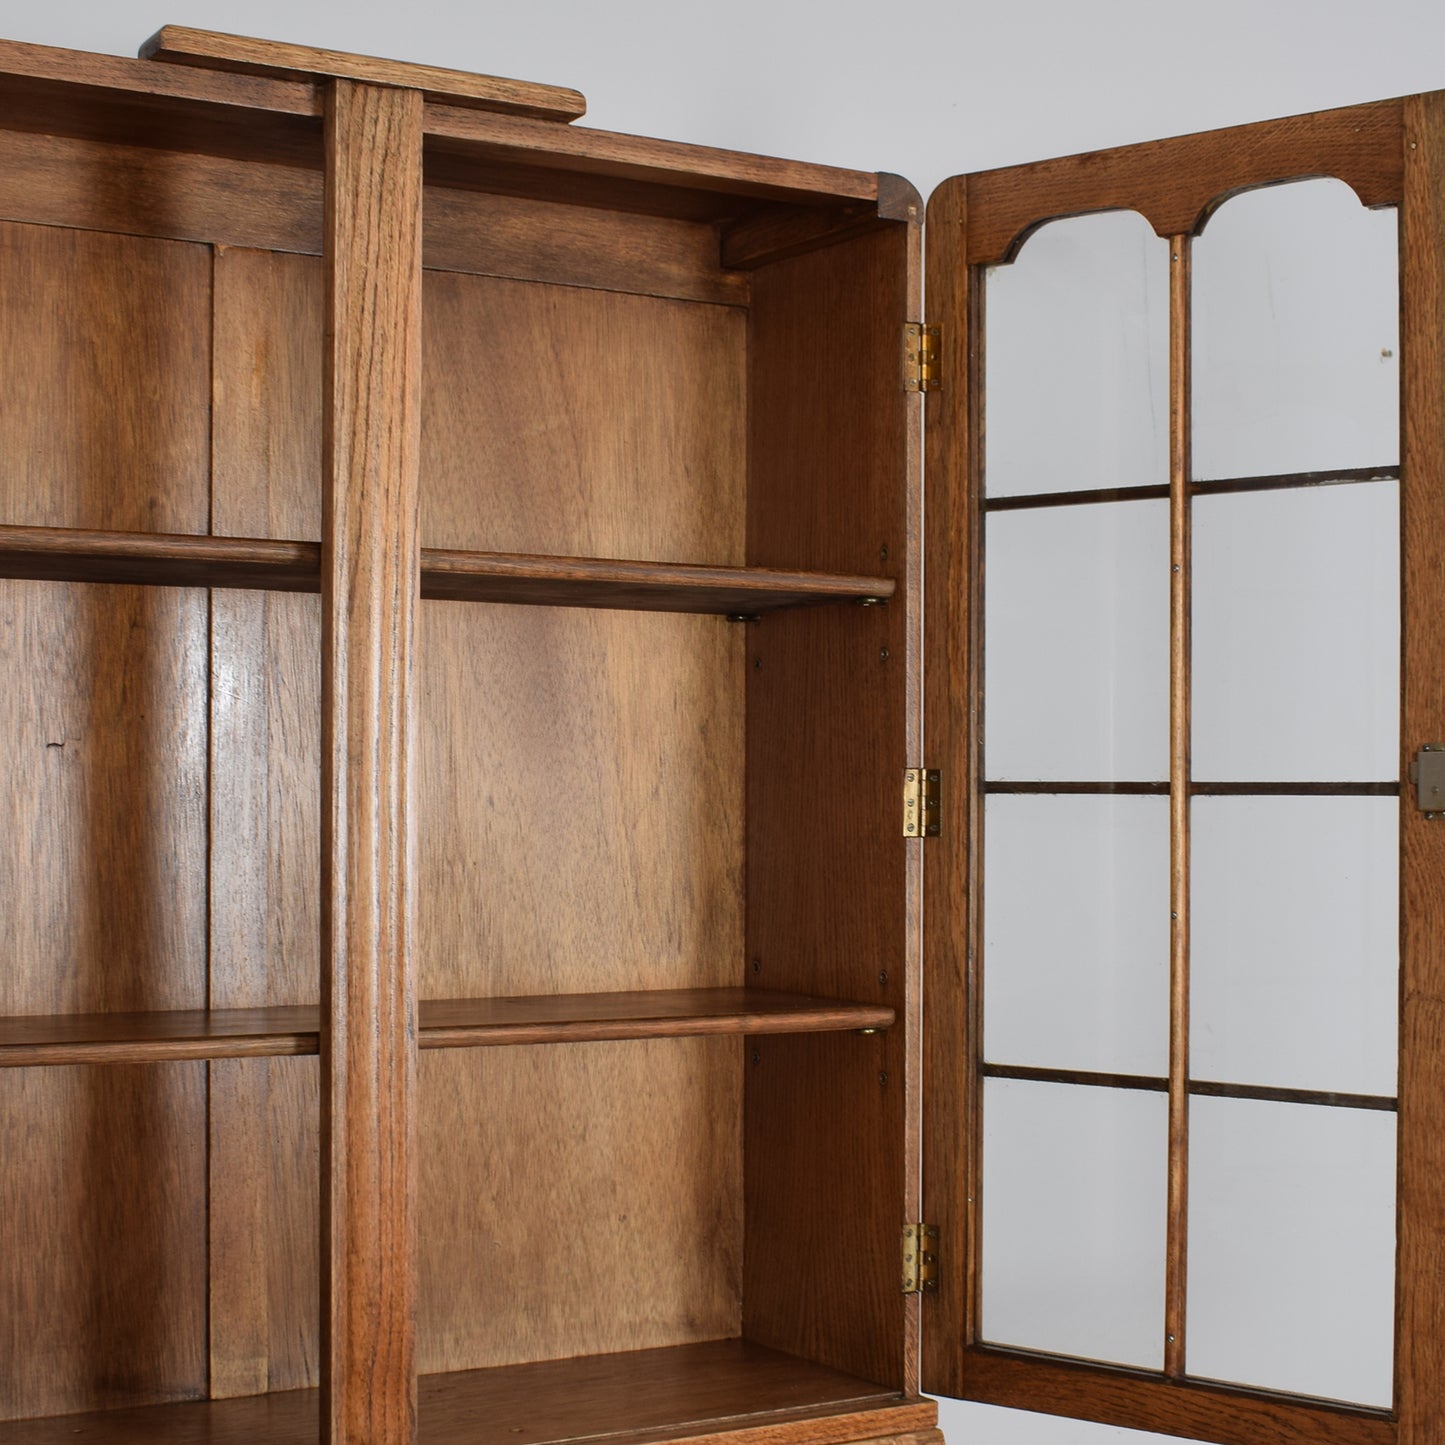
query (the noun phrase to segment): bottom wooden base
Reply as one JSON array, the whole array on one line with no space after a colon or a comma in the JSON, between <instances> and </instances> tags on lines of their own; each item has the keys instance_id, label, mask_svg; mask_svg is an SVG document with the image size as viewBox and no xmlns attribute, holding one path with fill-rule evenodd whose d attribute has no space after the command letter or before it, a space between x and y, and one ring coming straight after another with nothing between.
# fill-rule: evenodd
<instances>
[{"instance_id":1,"label":"bottom wooden base","mask_svg":"<svg viewBox=\"0 0 1445 1445\"><path fill-rule=\"evenodd\" d=\"M653 1442L734 1445L942 1445L935 1402L902 1394L739 1339L430 1376L419 1381L419 1445L550 1445L606 1436L609 1445L649 1445ZM155 1405L0 1424L0 1445L318 1445L318 1394L309 1390L224 1400Z\"/></svg>"}]
</instances>

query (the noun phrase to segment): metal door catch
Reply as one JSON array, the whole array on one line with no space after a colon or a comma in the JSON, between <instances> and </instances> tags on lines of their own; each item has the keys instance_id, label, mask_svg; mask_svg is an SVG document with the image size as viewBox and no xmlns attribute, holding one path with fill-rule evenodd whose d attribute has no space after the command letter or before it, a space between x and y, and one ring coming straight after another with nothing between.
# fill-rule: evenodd
<instances>
[{"instance_id":1,"label":"metal door catch","mask_svg":"<svg viewBox=\"0 0 1445 1445\"><path fill-rule=\"evenodd\" d=\"M1445 818L1445 741L1423 744L1410 766L1410 777L1416 788L1417 805L1429 820Z\"/></svg>"}]
</instances>

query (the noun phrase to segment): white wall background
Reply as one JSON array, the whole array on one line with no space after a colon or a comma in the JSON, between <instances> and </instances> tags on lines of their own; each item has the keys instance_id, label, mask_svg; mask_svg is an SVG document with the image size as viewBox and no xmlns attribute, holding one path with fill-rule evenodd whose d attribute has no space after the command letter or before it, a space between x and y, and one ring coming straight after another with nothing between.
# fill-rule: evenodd
<instances>
[{"instance_id":1,"label":"white wall background","mask_svg":"<svg viewBox=\"0 0 1445 1445\"><path fill-rule=\"evenodd\" d=\"M155 0L0 0L0 37L128 55L162 23L171 22L576 86L590 99L588 123L607 128L907 175L926 194L948 174L1445 86L1445 5L1435 0L1228 0L1169 5L1153 0L925 0L897 9L869 0L751 0L704 6L689 0L513 0L508 5L482 0L177 0L158 9ZM944 1401L940 1420L953 1445L1084 1445L1163 1438Z\"/></svg>"}]
</instances>

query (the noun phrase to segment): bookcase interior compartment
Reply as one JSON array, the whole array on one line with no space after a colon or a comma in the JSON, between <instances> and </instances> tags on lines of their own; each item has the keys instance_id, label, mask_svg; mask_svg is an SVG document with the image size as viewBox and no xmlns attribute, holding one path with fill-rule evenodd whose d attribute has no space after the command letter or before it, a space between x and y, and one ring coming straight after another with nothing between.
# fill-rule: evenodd
<instances>
[{"instance_id":1,"label":"bookcase interior compartment","mask_svg":"<svg viewBox=\"0 0 1445 1445\"><path fill-rule=\"evenodd\" d=\"M915 1200L911 871L897 840L897 780L916 743L915 538L897 337L917 276L917 230L848 172L828 194L810 168L735 164L441 107L427 122L421 442L422 589L415 682L418 1292L422 1440L548 1440L602 1432L639 1440L803 1422L819 1443L927 1429L898 1281L898 1222ZM8 966L0 983L0 1136L9 1165L0 1180L0 1318L5 1324L0 1440L314 1440L321 1357L320 1076L321 603L324 292L321 127L314 86L181 70L140 99L125 90L147 67L99 61L85 96L37 73L0 105L0 442L0 673L12 742L2 769L13 825L0 846Z\"/></svg>"}]
</instances>

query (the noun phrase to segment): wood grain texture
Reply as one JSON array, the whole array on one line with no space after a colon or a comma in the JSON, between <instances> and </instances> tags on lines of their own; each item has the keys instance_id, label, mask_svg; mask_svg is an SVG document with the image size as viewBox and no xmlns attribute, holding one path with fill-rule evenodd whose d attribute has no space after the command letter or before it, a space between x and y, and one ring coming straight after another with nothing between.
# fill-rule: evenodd
<instances>
[{"instance_id":1,"label":"wood grain texture","mask_svg":"<svg viewBox=\"0 0 1445 1445\"><path fill-rule=\"evenodd\" d=\"M1170 907L1168 1135L1164 1373L1181 1378L1186 1368L1189 1166L1190 948L1191 700L1192 516L1189 486L1191 467L1191 238L1185 233L1171 238L1169 345L1170 432Z\"/></svg>"},{"instance_id":2,"label":"wood grain texture","mask_svg":"<svg viewBox=\"0 0 1445 1445\"><path fill-rule=\"evenodd\" d=\"M1397 1306L1395 1403L1401 1445L1431 1445L1445 1437L1445 1156L1445 897L1445 832L1405 798L1401 805L1401 1008L1397 1201ZM1445 99L1439 93L1409 100L1406 113L1405 194L1401 215L1402 361L1403 682L1402 777L1418 746L1439 736L1445 717L1445 513L1445 175Z\"/></svg>"},{"instance_id":3,"label":"wood grain texture","mask_svg":"<svg viewBox=\"0 0 1445 1445\"><path fill-rule=\"evenodd\" d=\"M168 24L144 43L139 53L142 59L286 79L337 76L376 85L420 90L428 99L458 106L567 122L585 113L585 98L576 90L419 64L405 63L325 49L301 46Z\"/></svg>"},{"instance_id":4,"label":"wood grain texture","mask_svg":"<svg viewBox=\"0 0 1445 1445\"><path fill-rule=\"evenodd\" d=\"M316 1006L320 976L320 603L316 598L217 591L211 598L211 1005L218 1010ZM211 1393L224 1396L313 1385L318 1381L319 1072L313 1063L256 1061L211 1066ZM226 247L216 255L213 318L212 526L219 531L267 537L320 536L324 287L321 267L310 259ZM319 544L307 543L312 585L319 586Z\"/></svg>"},{"instance_id":5,"label":"wood grain texture","mask_svg":"<svg viewBox=\"0 0 1445 1445\"><path fill-rule=\"evenodd\" d=\"M1200 1383L995 1349L971 1348L966 1355L968 1398L986 1403L1179 1436L1228 1441L1232 1445L1391 1445L1396 1439L1396 1425L1386 1412L1373 1412Z\"/></svg>"},{"instance_id":6,"label":"wood grain texture","mask_svg":"<svg viewBox=\"0 0 1445 1445\"><path fill-rule=\"evenodd\" d=\"M685 612L733 615L842 602L871 603L891 597L897 584L890 578L582 558L527 556L421 549L421 598L553 606ZM171 535L0 526L0 578L310 592L320 591L321 549L318 543L240 537Z\"/></svg>"},{"instance_id":7,"label":"wood grain texture","mask_svg":"<svg viewBox=\"0 0 1445 1445\"><path fill-rule=\"evenodd\" d=\"M585 204L608 202L618 210L648 210L650 193L658 215L681 210L690 191L701 208L693 214L720 219L728 214L717 198L744 197L802 205L824 206L866 202L876 207L880 192L876 174L621 134L577 126L560 127L547 122L483 113L429 102L426 109L428 183L491 186L511 174L513 184L535 185L541 174L552 172L556 186L569 188Z\"/></svg>"},{"instance_id":8,"label":"wood grain texture","mask_svg":"<svg viewBox=\"0 0 1445 1445\"><path fill-rule=\"evenodd\" d=\"M908 1135L917 1128L913 1021L917 936L908 908L919 859L901 837L900 793L903 768L918 762L917 663L913 605L916 567L916 402L902 390L901 330L918 306L916 230L903 224L755 270L750 320L748 562L849 569L881 565L907 581L887 608L780 613L747 630L747 958L763 986L887 1003L905 1025L871 1040L800 1038L761 1041L748 1051L746 1137L748 1238L743 1329L749 1338L900 1388L916 1361L916 1304L899 1293L899 1229L917 1203Z\"/></svg>"},{"instance_id":9,"label":"wood grain texture","mask_svg":"<svg viewBox=\"0 0 1445 1445\"><path fill-rule=\"evenodd\" d=\"M3 1071L0 1084L0 1345L0 1419L201 1397L206 1386L204 1065L174 1067Z\"/></svg>"},{"instance_id":10,"label":"wood grain texture","mask_svg":"<svg viewBox=\"0 0 1445 1445\"><path fill-rule=\"evenodd\" d=\"M926 397L926 552L924 732L926 761L945 777L940 837L926 841L924 855L925 1044L923 1134L923 1219L941 1229L939 1290L923 1311L923 1388L948 1395L963 1395L962 1350L976 1336L981 1140L976 1062L982 1049L980 1021L981 831L979 736L981 648L981 427L983 293L967 249L968 190L962 178L943 183L929 201L926 290L931 320L940 325L945 388Z\"/></svg>"},{"instance_id":11,"label":"wood grain texture","mask_svg":"<svg viewBox=\"0 0 1445 1445\"><path fill-rule=\"evenodd\" d=\"M878 1030L890 1028L896 1020L891 1008L744 988L650 990L595 994L435 1000L421 1002L418 1046L424 1049L672 1037ZM313 1005L120 1013L44 1015L0 1018L0 1067L119 1062L150 1062L317 1054L319 1050L319 1012Z\"/></svg>"},{"instance_id":12,"label":"wood grain texture","mask_svg":"<svg viewBox=\"0 0 1445 1445\"><path fill-rule=\"evenodd\" d=\"M717 1038L609 1042L516 1049L440 1050L422 1055L419 1154L421 1185L418 1321L420 1369L428 1372L705 1341L738 1333L742 1242L741 1039Z\"/></svg>"},{"instance_id":13,"label":"wood grain texture","mask_svg":"<svg viewBox=\"0 0 1445 1445\"><path fill-rule=\"evenodd\" d=\"M693 1445L852 1445L941 1445L934 1402L885 1393L865 1382L735 1340L423 1377L419 1385L422 1445L510 1445L518 1434L538 1445L603 1435L621 1445L671 1441ZM78 1415L0 1427L0 1445L223 1445L316 1445L317 1395L312 1391L296 1391L240 1400Z\"/></svg>"},{"instance_id":14,"label":"wood grain texture","mask_svg":"<svg viewBox=\"0 0 1445 1445\"><path fill-rule=\"evenodd\" d=\"M319 255L322 249L323 183L319 168L0 128L0 218L130 234ZM716 225L664 217L620 214L546 197L526 198L430 185L424 199L424 261L430 268L738 305L747 303L747 275L720 267ZM566 190L564 176L550 185L553 193Z\"/></svg>"},{"instance_id":15,"label":"wood grain texture","mask_svg":"<svg viewBox=\"0 0 1445 1445\"><path fill-rule=\"evenodd\" d=\"M0 213L5 219L175 240L270 247L279 250L321 252L322 182L319 171L282 163L196 153L154 146L0 128Z\"/></svg>"},{"instance_id":16,"label":"wood grain texture","mask_svg":"<svg viewBox=\"0 0 1445 1445\"><path fill-rule=\"evenodd\" d=\"M1402 101L1392 100L1145 143L974 174L968 177L968 252L973 264L994 264L1010 259L1031 229L1050 218L1125 207L1141 212L1161 237L1197 233L1217 205L1242 190L1307 176L1332 176L1349 183L1367 207L1399 202L1402 185Z\"/></svg>"},{"instance_id":17,"label":"wood grain texture","mask_svg":"<svg viewBox=\"0 0 1445 1445\"><path fill-rule=\"evenodd\" d=\"M737 309L586 290L545 287L454 273L429 273L426 280L423 505L423 538L428 547L732 565L743 563L746 319ZM545 400L538 396L538 378L545 378Z\"/></svg>"},{"instance_id":18,"label":"wood grain texture","mask_svg":"<svg viewBox=\"0 0 1445 1445\"><path fill-rule=\"evenodd\" d=\"M330 1445L411 1445L415 1430L416 1008L412 810L413 675L419 570L418 517L421 403L421 94L335 80L327 100L327 345L323 416L321 1080L322 1350L323 1439Z\"/></svg>"},{"instance_id":19,"label":"wood grain texture","mask_svg":"<svg viewBox=\"0 0 1445 1445\"><path fill-rule=\"evenodd\" d=\"M6 746L0 768L7 826L0 832L0 1006L7 1015L203 1006L205 999L205 598L13 581L0 586L0 666ZM195 1070L6 1074L0 1114L0 1417L194 1396L205 1386L204 1079ZM0 392L0 518L69 526L205 527L209 257L198 248L0 225Z\"/></svg>"}]
</instances>

